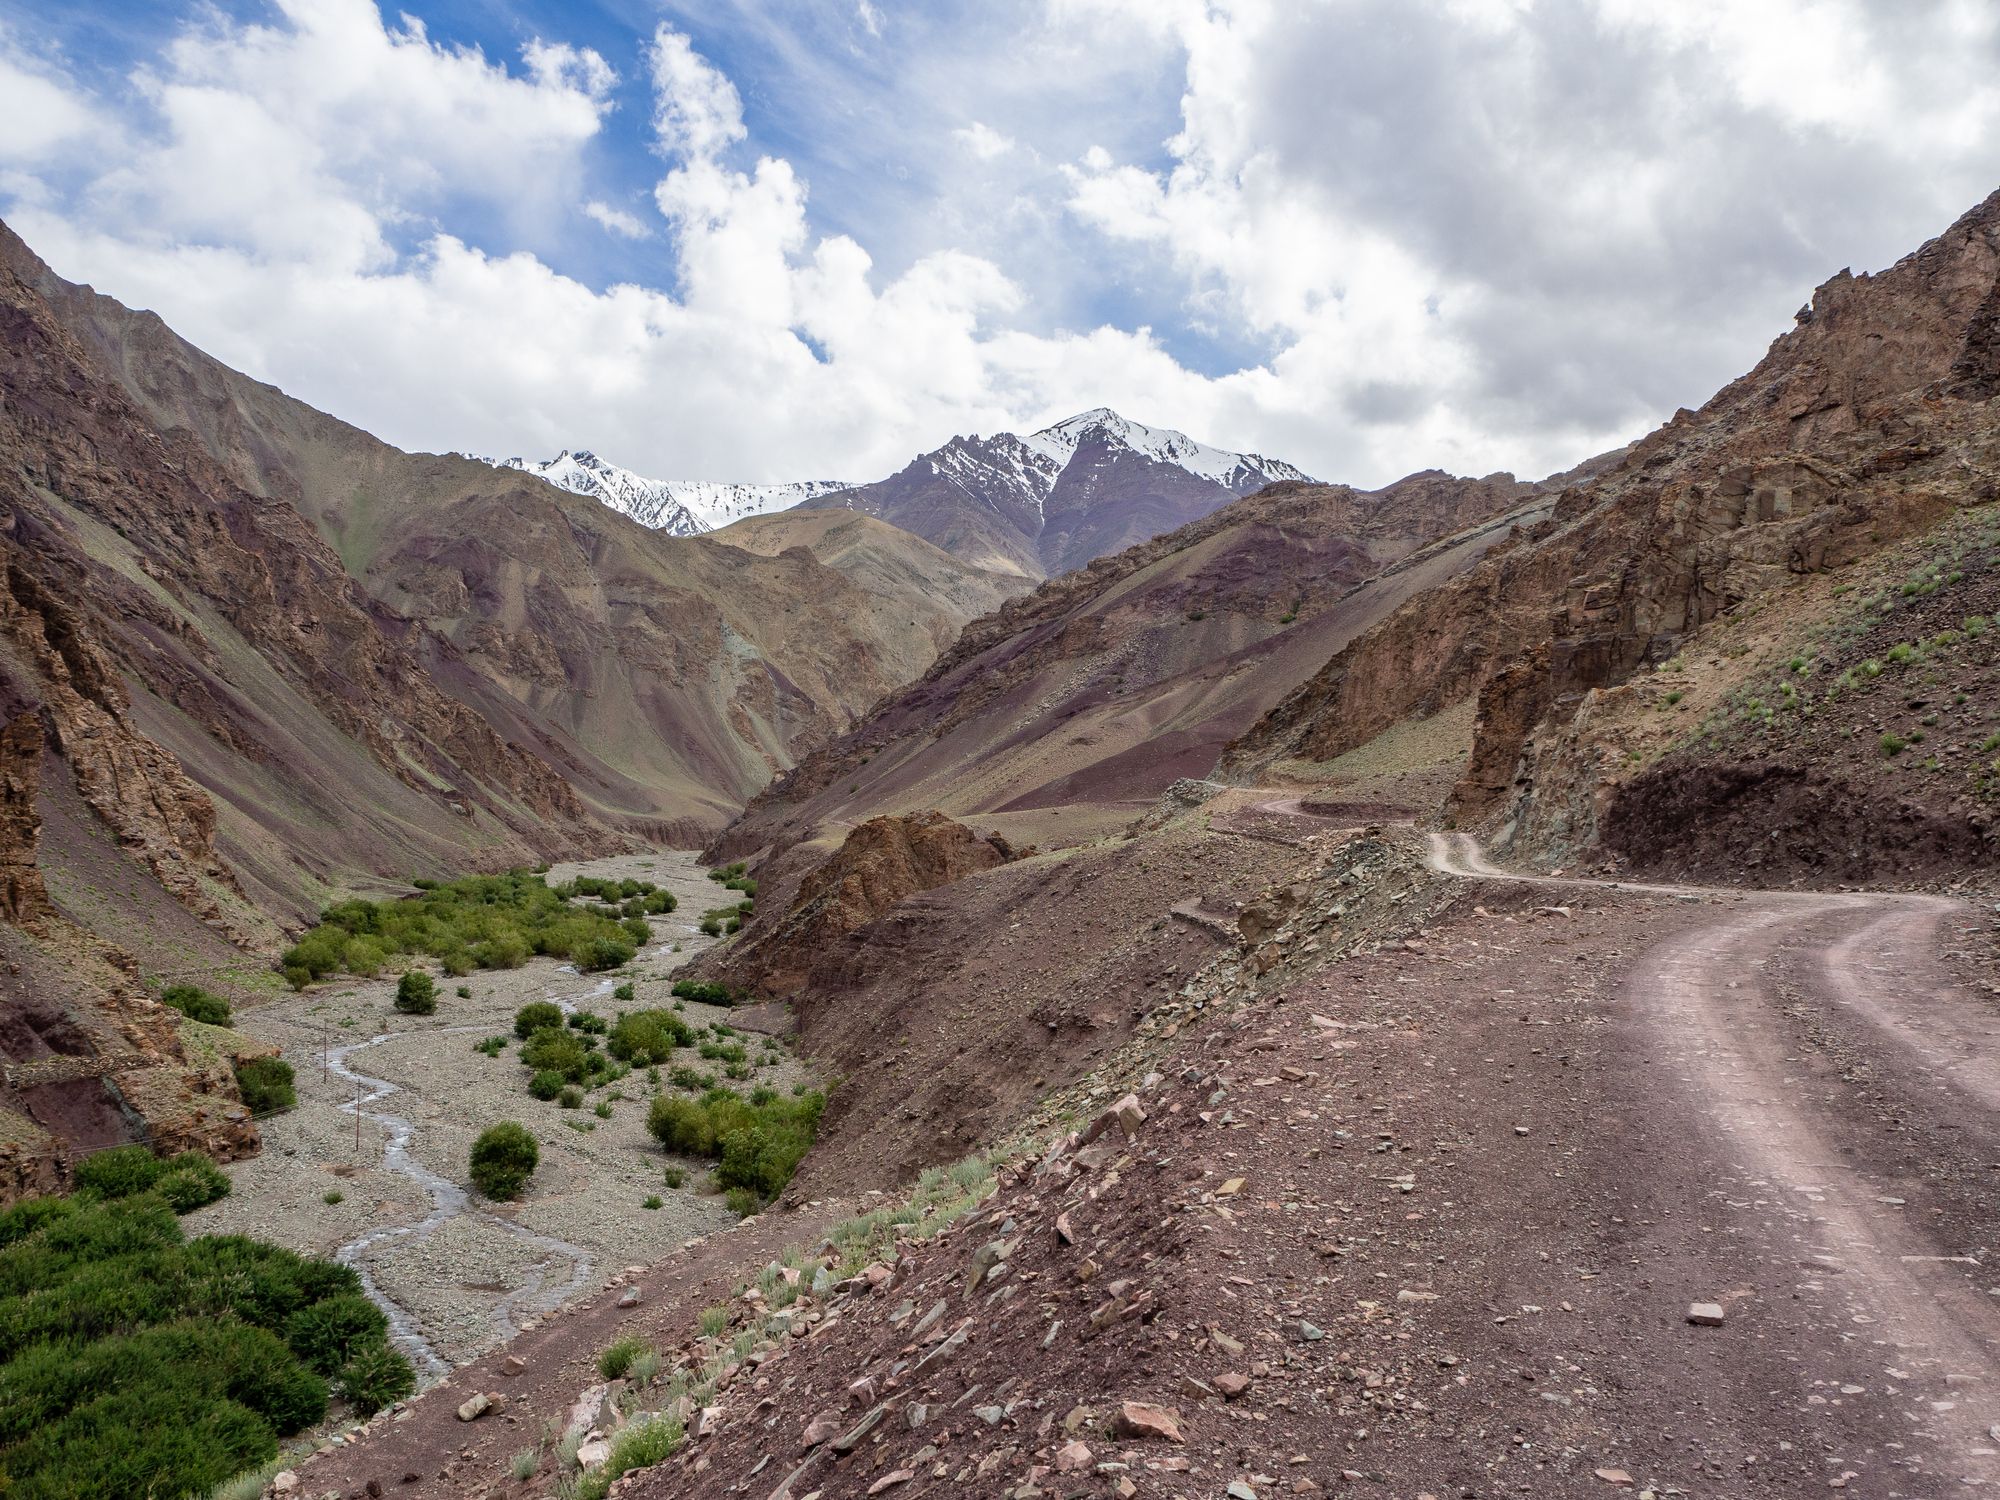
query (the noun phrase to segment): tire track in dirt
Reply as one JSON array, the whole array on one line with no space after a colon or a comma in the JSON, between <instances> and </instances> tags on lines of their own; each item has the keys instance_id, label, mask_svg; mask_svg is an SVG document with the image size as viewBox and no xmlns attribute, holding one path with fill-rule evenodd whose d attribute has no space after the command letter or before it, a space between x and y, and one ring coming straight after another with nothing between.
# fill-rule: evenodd
<instances>
[{"instance_id":1,"label":"tire track in dirt","mask_svg":"<svg viewBox=\"0 0 2000 1500\"><path fill-rule=\"evenodd\" d=\"M1772 1260L1802 1265L1810 1278L1799 1284L1828 1310L1829 1353L1851 1359L1855 1343L1872 1347L1900 1388L1911 1433L1937 1444L1936 1460L1965 1485L2000 1484L2000 1309L1962 1270L1977 1259L1938 1242L1905 1218L1895 1181L1876 1182L1848 1162L1811 1117L1795 1075L1801 1070L1768 974L1781 949L1802 941L1815 956L1805 975L1817 995L1859 1015L1886 1045L1906 1049L1959 1109L1988 1113L2000 1108L2000 1016L1950 986L1935 960L1935 929L1956 904L1942 898L1888 893L1765 893L1516 874L1493 867L1469 836L1433 833L1430 864L1456 878L1643 893L1727 904L1715 919L1639 955L1622 989L1656 1042L1661 1074L1678 1081L1686 1100L1713 1123L1753 1204L1764 1212L1762 1233Z\"/></svg>"}]
</instances>

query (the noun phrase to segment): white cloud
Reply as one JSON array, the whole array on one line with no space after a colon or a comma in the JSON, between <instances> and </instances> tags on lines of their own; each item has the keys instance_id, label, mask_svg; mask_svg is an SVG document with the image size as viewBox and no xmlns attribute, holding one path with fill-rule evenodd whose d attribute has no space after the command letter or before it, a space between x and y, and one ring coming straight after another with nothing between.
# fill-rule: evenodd
<instances>
[{"instance_id":1,"label":"white cloud","mask_svg":"<svg viewBox=\"0 0 2000 1500\"><path fill-rule=\"evenodd\" d=\"M651 51L652 72L656 92L655 129L661 151L706 161L746 136L740 97L732 82L694 51L689 37L663 25L657 30Z\"/></svg>"},{"instance_id":2,"label":"white cloud","mask_svg":"<svg viewBox=\"0 0 2000 1500\"><path fill-rule=\"evenodd\" d=\"M583 205L585 215L612 233L624 238L633 239L646 238L650 232L646 224L636 216L599 200L592 200Z\"/></svg>"},{"instance_id":3,"label":"white cloud","mask_svg":"<svg viewBox=\"0 0 2000 1500\"><path fill-rule=\"evenodd\" d=\"M975 121L969 126L954 130L952 135L968 152L981 161L992 161L1008 154L1015 149L1016 143L1011 137L979 121Z\"/></svg>"},{"instance_id":4,"label":"white cloud","mask_svg":"<svg viewBox=\"0 0 2000 1500\"><path fill-rule=\"evenodd\" d=\"M120 98L96 98L61 69L0 35L0 198L16 228L62 272L156 311L212 353L408 447L534 454L582 444L656 475L750 479L881 475L955 431L1021 428L1098 403L1342 478L1376 483L1425 465L1544 473L1623 439L1747 367L1812 283L1842 264L1885 264L1989 190L2000 166L1993 12L1956 1L1773 0L1771 11L1706 0L1666 8L1621 0L1348 0L1338 6L1231 0L1021 0L964 35L900 24L882 72L855 79L841 41L882 21L865 3L819 48L761 11L745 22L794 75L790 137L818 146L815 168L754 149L772 104L769 83L749 95L669 26L634 51L653 86L652 118L612 115L612 64L559 38L532 41L514 63L442 44L365 0L283 0L265 25L206 11ZM550 225L584 225L659 244L657 286L594 287L564 271ZM606 121L652 134L662 224L650 226L596 170ZM878 189L915 169L903 200Z\"/></svg>"},{"instance_id":5,"label":"white cloud","mask_svg":"<svg viewBox=\"0 0 2000 1500\"><path fill-rule=\"evenodd\" d=\"M868 0L856 0L856 16L858 20L871 37L880 38L883 32L883 18L879 9Z\"/></svg>"}]
</instances>

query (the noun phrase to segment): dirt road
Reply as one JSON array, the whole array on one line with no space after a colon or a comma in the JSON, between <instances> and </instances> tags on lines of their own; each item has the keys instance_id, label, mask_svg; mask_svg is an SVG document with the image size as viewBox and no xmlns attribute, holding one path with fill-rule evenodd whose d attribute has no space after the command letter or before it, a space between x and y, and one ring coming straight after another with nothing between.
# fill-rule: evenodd
<instances>
[{"instance_id":1,"label":"dirt road","mask_svg":"<svg viewBox=\"0 0 2000 1500\"><path fill-rule=\"evenodd\" d=\"M1616 889L1703 903L1702 920L1637 955L1622 986L1623 997L1651 1043L1651 1069L1633 1085L1677 1094L1662 1106L1704 1117L1724 1145L1717 1162L1753 1210L1745 1227L1771 1262L1793 1261L1804 1275L1795 1294L1817 1308L1824 1346L1794 1352L1803 1367L1862 1348L1879 1365L1914 1437L1931 1439L1935 1466L1958 1483L1992 1486L2000 1480L2000 1286L1988 1269L1994 1229L1990 1195L2000 1156L1989 1146L1982 1221L1960 1227L1945 1204L1920 1214L1908 1173L1872 1134L1881 1112L1810 1086L1794 1029L1803 1012L1829 1012L1857 1067L1881 1079L1900 1110L1924 1111L1978 1142L2000 1143L2000 1009L1965 992L1939 962L1940 929L1960 906L1942 898L1903 894L1742 892L1626 883ZM1467 835L1433 834L1432 867L1453 876L1582 891L1611 883L1507 873L1491 865Z\"/></svg>"}]
</instances>

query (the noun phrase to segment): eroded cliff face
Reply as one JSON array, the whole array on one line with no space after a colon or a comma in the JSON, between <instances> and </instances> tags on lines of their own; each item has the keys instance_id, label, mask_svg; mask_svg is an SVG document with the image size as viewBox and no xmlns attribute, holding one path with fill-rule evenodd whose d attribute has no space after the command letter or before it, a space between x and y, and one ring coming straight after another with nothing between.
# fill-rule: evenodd
<instances>
[{"instance_id":1,"label":"eroded cliff face","mask_svg":"<svg viewBox=\"0 0 2000 1500\"><path fill-rule=\"evenodd\" d=\"M1019 855L1002 837L982 835L935 810L873 819L852 830L838 849L800 877L785 915L774 922L759 921L743 940L724 950L710 972L765 999L788 999L808 984L816 969L837 958L846 937L891 910L904 899L1012 861Z\"/></svg>"},{"instance_id":2,"label":"eroded cliff face","mask_svg":"<svg viewBox=\"0 0 2000 1500\"><path fill-rule=\"evenodd\" d=\"M1876 276L1832 278L1760 364L1696 412L1683 412L1600 472L1586 472L1563 492L1552 515L1495 547L1478 567L1411 602L1339 653L1227 750L1223 772L1249 778L1280 759L1329 760L1397 723L1479 694L1478 736L1469 772L1452 799L1452 815L1470 822L1510 807L1546 822L1556 814L1528 801L1575 800L1562 827L1588 824L1602 791L1602 757L1576 750L1539 759L1556 780L1533 781L1536 737L1574 728L1584 696L1672 658L1691 633L1726 612L1805 576L1845 565L1928 528L1954 509L2000 494L1990 400L1996 387L1995 311L2000 299L2000 194L1916 253Z\"/></svg>"}]
</instances>

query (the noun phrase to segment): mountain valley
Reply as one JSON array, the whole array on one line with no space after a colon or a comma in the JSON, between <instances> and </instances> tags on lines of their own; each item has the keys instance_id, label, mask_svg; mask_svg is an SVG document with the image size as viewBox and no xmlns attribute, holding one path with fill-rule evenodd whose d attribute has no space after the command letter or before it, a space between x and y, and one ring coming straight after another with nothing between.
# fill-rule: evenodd
<instances>
[{"instance_id":1,"label":"mountain valley","mask_svg":"<svg viewBox=\"0 0 2000 1500\"><path fill-rule=\"evenodd\" d=\"M352 1278L347 1315L409 1378L370 1384L344 1344L260 1457L185 1495L600 1500L1363 1495L1939 1496L2000 1483L2000 1336L1989 1199L2000 1146L2000 668L2000 193L1882 272L1831 277L1749 373L1634 442L1544 479L1422 471L1366 491L1094 409L1028 436L956 437L878 484L704 487L648 481L579 450L544 465L403 452L240 373L0 236L0 1391L80 1369L79 1410L122 1389L84 1342L155 1336L168 1317L103 1297L76 1339L41 1328L82 1233L258 1238ZM223 1186L197 1205L103 1187L117 1149L222 1162ZM63 1456L0 1416L0 1487L56 1496ZM274 1326L303 1360L331 1315L306 1298Z\"/></svg>"}]
</instances>

